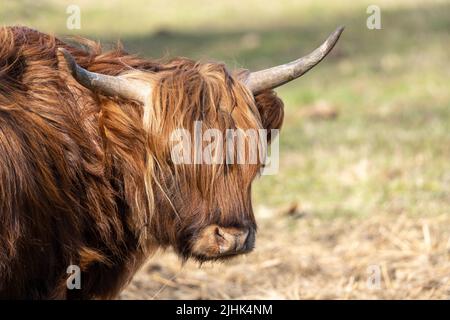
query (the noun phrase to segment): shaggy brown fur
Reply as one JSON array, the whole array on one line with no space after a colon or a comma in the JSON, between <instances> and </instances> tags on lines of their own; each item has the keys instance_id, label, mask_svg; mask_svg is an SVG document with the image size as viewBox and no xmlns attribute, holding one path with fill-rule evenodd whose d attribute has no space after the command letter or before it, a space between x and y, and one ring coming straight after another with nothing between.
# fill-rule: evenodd
<instances>
[{"instance_id":1,"label":"shaggy brown fur","mask_svg":"<svg viewBox=\"0 0 450 320\"><path fill-rule=\"evenodd\" d=\"M141 59L125 53L121 48L103 54L98 44L84 39L79 41L85 49L75 48L51 36L23 27L0 28L0 298L55 299L114 298L148 256L158 248L171 246L184 258L189 258L192 241L201 229L213 223L227 226L256 228L251 205L250 186L258 171L259 165L190 165L174 166L170 160L170 132L179 127L191 129L194 120L203 120L204 126L217 128L223 131L228 128L280 128L283 119L282 103L272 91L263 93L254 98L233 73L229 73L222 64L204 63L178 58L166 63ZM148 110L133 102L104 97L81 86L58 64L56 53L58 47L65 47L83 68L103 74L114 75L126 74L147 79L154 87L152 109ZM82 290L67 290L67 267L72 264L80 265L82 272Z\"/></svg>"}]
</instances>

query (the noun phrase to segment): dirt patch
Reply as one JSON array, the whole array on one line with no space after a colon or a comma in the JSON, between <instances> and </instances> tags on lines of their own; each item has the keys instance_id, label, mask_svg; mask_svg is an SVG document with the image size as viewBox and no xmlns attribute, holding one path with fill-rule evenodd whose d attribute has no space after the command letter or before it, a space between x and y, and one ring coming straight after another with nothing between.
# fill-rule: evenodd
<instances>
[{"instance_id":1,"label":"dirt patch","mask_svg":"<svg viewBox=\"0 0 450 320\"><path fill-rule=\"evenodd\" d=\"M121 295L121 299L431 299L450 299L450 216L446 215L423 218L413 218L403 215L395 217L382 215L365 218L322 220L312 216L296 219L275 215L261 221L255 252L224 263L198 265L192 261L182 265L179 259L171 252L160 253L154 256L135 277L128 287Z\"/></svg>"}]
</instances>

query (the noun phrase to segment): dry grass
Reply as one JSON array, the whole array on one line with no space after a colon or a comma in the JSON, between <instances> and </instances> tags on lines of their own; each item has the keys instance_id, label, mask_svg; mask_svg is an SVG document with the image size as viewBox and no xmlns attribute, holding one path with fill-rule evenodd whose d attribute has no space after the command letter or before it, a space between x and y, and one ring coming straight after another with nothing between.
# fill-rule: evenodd
<instances>
[{"instance_id":1,"label":"dry grass","mask_svg":"<svg viewBox=\"0 0 450 320\"><path fill-rule=\"evenodd\" d=\"M282 213L268 210L260 210L259 214L262 221L255 251L247 256L219 264L205 264L200 267L191 261L183 266L174 254L170 252L159 254L150 260L121 295L121 299L432 299L450 299L450 215L444 215L425 218L412 218L403 214L396 217L389 215L377 215L366 218L338 218L331 220L319 219L290 208ZM381 284L369 286L378 271Z\"/></svg>"}]
</instances>

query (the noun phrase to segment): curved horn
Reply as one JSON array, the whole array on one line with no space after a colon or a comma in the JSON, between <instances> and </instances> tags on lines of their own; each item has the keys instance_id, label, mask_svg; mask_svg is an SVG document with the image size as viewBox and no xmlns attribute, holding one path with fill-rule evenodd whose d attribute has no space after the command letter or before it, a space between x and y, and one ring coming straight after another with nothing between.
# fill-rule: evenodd
<instances>
[{"instance_id":1,"label":"curved horn","mask_svg":"<svg viewBox=\"0 0 450 320\"><path fill-rule=\"evenodd\" d=\"M146 82L134 79L126 79L119 76L112 76L91 72L79 66L71 54L65 48L58 48L58 57L62 56L75 80L85 87L93 91L95 91L108 96L119 96L126 99L135 100L144 103L149 96L152 87Z\"/></svg>"},{"instance_id":2,"label":"curved horn","mask_svg":"<svg viewBox=\"0 0 450 320\"><path fill-rule=\"evenodd\" d=\"M273 89L301 76L318 64L332 49L338 40L345 27L341 26L336 29L327 39L322 45L311 53L299 59L292 62L267 69L250 73L246 80L246 84L253 94L256 94L267 89Z\"/></svg>"}]
</instances>

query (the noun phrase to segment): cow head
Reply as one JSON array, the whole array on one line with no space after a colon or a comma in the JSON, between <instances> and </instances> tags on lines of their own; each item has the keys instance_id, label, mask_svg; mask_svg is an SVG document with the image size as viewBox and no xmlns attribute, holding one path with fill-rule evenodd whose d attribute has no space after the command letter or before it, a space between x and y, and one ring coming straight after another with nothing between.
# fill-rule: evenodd
<instances>
[{"instance_id":1,"label":"cow head","mask_svg":"<svg viewBox=\"0 0 450 320\"><path fill-rule=\"evenodd\" d=\"M149 206L151 233L160 246L172 245L183 258L193 257L201 261L226 258L251 251L254 247L256 227L251 201L251 184L262 168L264 159L258 156L256 161L250 161L252 147L256 143L259 148L264 145L261 141L270 141L273 137L270 129L280 129L283 118L283 104L271 90L301 76L322 60L332 49L344 29L339 27L321 46L310 54L290 63L257 72L229 72L222 63L200 63L185 59L174 59L158 72L134 71L116 77L90 72L80 67L66 50L60 49L72 75L83 86L103 95L138 101L143 105L142 123L146 133L147 152L146 157L146 171L143 175ZM231 130L243 132L261 132L260 128L267 130L267 135L243 135L241 149L230 155L230 149L226 148ZM237 161L239 152L244 152L244 161ZM213 149L207 149L211 142L215 143ZM210 158L204 159L206 149ZM182 156L178 153L182 145Z\"/></svg>"}]
</instances>

